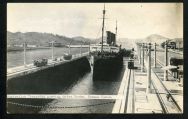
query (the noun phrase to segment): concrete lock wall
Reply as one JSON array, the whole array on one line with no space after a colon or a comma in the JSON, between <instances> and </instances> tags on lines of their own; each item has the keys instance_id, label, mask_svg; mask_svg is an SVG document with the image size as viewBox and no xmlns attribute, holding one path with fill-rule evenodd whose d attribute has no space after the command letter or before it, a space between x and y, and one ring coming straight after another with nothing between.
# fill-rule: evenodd
<instances>
[{"instance_id":1,"label":"concrete lock wall","mask_svg":"<svg viewBox=\"0 0 188 119\"><path fill-rule=\"evenodd\" d=\"M52 67L42 70L29 74L23 76L12 78L12 79L7 81L7 94L50 94L57 93L60 91L65 91L67 87L68 87L76 81L85 74L91 70L89 62L86 57L84 57L79 59L62 64Z\"/></svg>"}]
</instances>

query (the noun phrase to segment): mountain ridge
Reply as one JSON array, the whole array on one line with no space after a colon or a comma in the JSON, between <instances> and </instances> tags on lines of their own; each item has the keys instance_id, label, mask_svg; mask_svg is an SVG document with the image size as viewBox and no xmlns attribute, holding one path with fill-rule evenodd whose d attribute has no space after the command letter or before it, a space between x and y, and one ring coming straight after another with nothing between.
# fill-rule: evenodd
<instances>
[{"instance_id":1,"label":"mountain ridge","mask_svg":"<svg viewBox=\"0 0 188 119\"><path fill-rule=\"evenodd\" d=\"M31 45L40 45L42 46L49 45L47 44L53 40L62 44L63 45L67 45L71 42L72 45L80 45L81 43L84 44L89 44L89 43L93 44L101 42L101 38L94 39L90 38L86 38L82 36L80 36L72 37L72 38L56 34L49 33L35 32L24 32L26 33L18 32L14 32L7 31L7 45L14 45L12 44L22 45L24 41ZM162 44L160 43L167 41L165 40L178 41L183 41L183 38L177 38L171 39L158 34L152 34L142 39L136 39L122 38L118 38L117 43L120 44L125 44L126 47L128 47L132 45L133 41L136 42L152 43L156 42L158 44ZM105 36L104 39L106 38Z\"/></svg>"},{"instance_id":2,"label":"mountain ridge","mask_svg":"<svg viewBox=\"0 0 188 119\"><path fill-rule=\"evenodd\" d=\"M13 44L20 45L24 43L22 42L26 42L31 45L42 45L40 46L45 45L43 46L48 45L49 42L54 41L55 41L64 45L68 45L71 41L72 43L72 45L78 45L82 43L89 44L92 40L88 38L80 37L78 38L80 39L76 39L76 37L71 38L64 36L56 34L49 33L33 32L24 32L26 33L18 32L13 32L15 33L8 31L7 32L7 45L15 45Z\"/></svg>"}]
</instances>

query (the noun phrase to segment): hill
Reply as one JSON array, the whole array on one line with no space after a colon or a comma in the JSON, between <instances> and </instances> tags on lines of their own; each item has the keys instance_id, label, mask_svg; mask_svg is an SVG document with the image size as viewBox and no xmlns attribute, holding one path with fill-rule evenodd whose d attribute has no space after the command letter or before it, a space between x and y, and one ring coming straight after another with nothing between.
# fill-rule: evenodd
<instances>
[{"instance_id":1,"label":"hill","mask_svg":"<svg viewBox=\"0 0 188 119\"><path fill-rule=\"evenodd\" d=\"M135 40L135 42L136 42L140 43L138 42L142 43L140 42L145 43L155 43L160 44L166 41L166 40L170 40L170 39L165 37L161 35L156 34L152 34L146 37L147 38L139 39Z\"/></svg>"},{"instance_id":2,"label":"hill","mask_svg":"<svg viewBox=\"0 0 188 119\"><path fill-rule=\"evenodd\" d=\"M166 41L166 40L170 40L170 39L160 35L156 34L153 34L151 35L147 37L146 36L145 42L149 42L147 43L151 42L149 43L155 43L160 44Z\"/></svg>"},{"instance_id":3,"label":"hill","mask_svg":"<svg viewBox=\"0 0 188 119\"><path fill-rule=\"evenodd\" d=\"M74 39L76 41L82 41L86 43L86 44L90 43L93 44L91 43L96 43L96 40L95 39L87 38L80 36L75 36L77 37L72 37L72 39Z\"/></svg>"},{"instance_id":4,"label":"hill","mask_svg":"<svg viewBox=\"0 0 188 119\"><path fill-rule=\"evenodd\" d=\"M95 39L87 38L80 36L70 38L68 37L55 34L49 33L30 32L23 33L19 32L17 32L13 33L8 31L7 32L7 45L22 45L24 41L31 45L37 45L44 46L49 45L47 44L53 40L57 42L62 44L63 45L68 45L72 40L72 44L75 45L79 45L82 43L88 44L90 43L92 44L101 42L101 38ZM159 45L167 40L176 41L174 42L183 41L183 39L182 38L178 38L170 39L165 37L161 35L155 34L153 34L143 39L135 39L123 38L119 38L117 41L118 44L122 44L122 47L127 48L132 48L135 41L136 42L140 42L147 43L151 42L152 43L157 42L155 43L159 44ZM106 39L106 37L103 38Z\"/></svg>"},{"instance_id":5,"label":"hill","mask_svg":"<svg viewBox=\"0 0 188 119\"><path fill-rule=\"evenodd\" d=\"M146 37L147 38L137 39L122 38L119 38L117 42L120 44L122 44L123 48L127 48L128 49L133 47L134 43L158 43L156 44L160 45L167 40L168 41L173 41L179 44L179 42L181 46L182 45L183 39L184 38L176 38L172 39L165 37L161 35L156 34L152 34Z\"/></svg>"},{"instance_id":6,"label":"hill","mask_svg":"<svg viewBox=\"0 0 188 119\"><path fill-rule=\"evenodd\" d=\"M165 37L161 35L155 34L151 34L153 35L150 35L147 37L143 39L135 40L135 42L151 43L156 43L160 45L161 44L166 41L167 41L182 42L183 40L183 38L176 38L172 39Z\"/></svg>"},{"instance_id":7,"label":"hill","mask_svg":"<svg viewBox=\"0 0 188 119\"><path fill-rule=\"evenodd\" d=\"M31 45L39 45L44 46L48 45L48 43L52 41L52 40L62 44L63 45L68 45L72 40L72 44L75 45L76 45L86 42L85 44L88 44L91 40L87 38L81 37L70 38L65 36L61 36L56 34L48 33L31 32L21 33L22 32L17 32L13 33L8 31L7 34L7 45L12 45L14 44L19 45L23 44L24 41Z\"/></svg>"}]
</instances>

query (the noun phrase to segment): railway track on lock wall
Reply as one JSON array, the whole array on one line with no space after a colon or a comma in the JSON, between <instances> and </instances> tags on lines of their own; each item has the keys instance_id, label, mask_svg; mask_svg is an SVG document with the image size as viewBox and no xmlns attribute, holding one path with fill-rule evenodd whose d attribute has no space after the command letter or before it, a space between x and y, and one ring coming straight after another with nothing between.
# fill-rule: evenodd
<instances>
[{"instance_id":1,"label":"railway track on lock wall","mask_svg":"<svg viewBox=\"0 0 188 119\"><path fill-rule=\"evenodd\" d=\"M165 91L165 94L169 97L167 98L171 99L171 104L172 102L173 107L175 107L177 112L180 113L182 113L182 110L174 98L172 94L168 89L163 83L159 76L158 77L157 73L152 70L153 73L156 77ZM152 79L151 81L151 85L152 83L155 92L159 100L159 102L163 111L163 113L170 113L170 112L166 104L165 103L164 99L162 98L162 94L159 92L155 83ZM164 66L162 62L160 62L157 58L157 63L161 66L163 67ZM167 72L171 75L173 74L171 73ZM152 58L154 59L153 56Z\"/></svg>"},{"instance_id":2,"label":"railway track on lock wall","mask_svg":"<svg viewBox=\"0 0 188 119\"><path fill-rule=\"evenodd\" d=\"M157 72L155 72L152 70L153 75L155 75L157 80L156 81L158 80L158 84L161 84L162 89L163 87L164 92L161 93L159 89L158 90L158 85L156 85L156 82L152 80L151 81L151 85L152 85L158 99L161 107L162 109L162 113L173 113L175 112L171 112L173 111L167 108L169 108L169 105L166 104L167 101L165 100L168 100L166 96L163 95L168 95L168 98L172 100L168 103L171 103L171 107L172 106L176 109L173 109L177 111L175 113L181 113L183 112L176 100L174 99L173 95L164 84L160 78L157 74ZM156 59L156 62L159 63L157 64L161 66L161 68L165 66L164 65L159 59ZM169 70L168 73L168 75L172 76L172 74ZM181 55L183 54L181 53L176 53ZM154 56L150 57L153 59L154 59ZM171 52L173 51L168 51ZM175 53L177 52L172 52ZM147 69L147 66L146 67Z\"/></svg>"},{"instance_id":3,"label":"railway track on lock wall","mask_svg":"<svg viewBox=\"0 0 188 119\"><path fill-rule=\"evenodd\" d=\"M171 113L168 108L165 102L163 97L161 96L165 94L167 96L168 96L169 99L171 99L170 103L171 102L173 106L174 107L175 107L177 112L180 113L182 113L182 110L176 101L171 93L166 87L163 83L161 79L159 78L155 72L154 71L154 75L156 75L158 80L159 80L165 91L165 93L158 92L160 91L158 90L156 85L154 81L151 80L151 82L152 84L158 99L159 99L159 102L163 111L163 113ZM167 97L165 98L168 100Z\"/></svg>"}]
</instances>

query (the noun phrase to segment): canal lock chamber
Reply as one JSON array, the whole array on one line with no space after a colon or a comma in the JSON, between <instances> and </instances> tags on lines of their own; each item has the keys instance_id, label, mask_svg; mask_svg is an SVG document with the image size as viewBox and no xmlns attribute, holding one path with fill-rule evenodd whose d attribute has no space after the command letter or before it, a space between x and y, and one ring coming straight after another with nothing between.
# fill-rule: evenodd
<instances>
[{"instance_id":1,"label":"canal lock chamber","mask_svg":"<svg viewBox=\"0 0 188 119\"><path fill-rule=\"evenodd\" d=\"M40 70L36 72L17 77L7 80L7 94L57 94L57 93L66 91L69 87L75 83L82 77L86 74L91 71L90 64L86 56L78 59L58 65L44 69L45 70ZM29 108L33 108L27 106L33 104L43 106L47 104L49 102L53 100L51 99L44 99L46 100L38 99L7 99L7 111L11 113L35 113L39 111L39 109L37 109L29 111L28 107ZM26 107L23 108L23 105L18 105L20 104L26 104Z\"/></svg>"}]
</instances>

